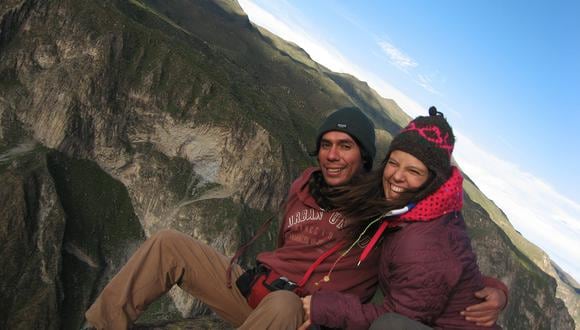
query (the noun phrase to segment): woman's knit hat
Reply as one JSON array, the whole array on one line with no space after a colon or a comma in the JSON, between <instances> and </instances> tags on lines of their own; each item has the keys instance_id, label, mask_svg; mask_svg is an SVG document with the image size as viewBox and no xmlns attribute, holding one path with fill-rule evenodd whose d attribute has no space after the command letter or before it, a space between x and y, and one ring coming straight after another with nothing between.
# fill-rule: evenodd
<instances>
[{"instance_id":1,"label":"woman's knit hat","mask_svg":"<svg viewBox=\"0 0 580 330\"><path fill-rule=\"evenodd\" d=\"M349 134L357 143L361 149L361 154L364 161L364 167L368 172L372 169L374 158L376 153L375 140L375 135L374 126L371 120L357 108L353 107L345 107L337 110L328 116L324 122L320 127L318 131L316 143L316 155L318 153L322 136L327 132L332 131L340 131Z\"/></svg>"},{"instance_id":2,"label":"woman's knit hat","mask_svg":"<svg viewBox=\"0 0 580 330\"><path fill-rule=\"evenodd\" d=\"M442 113L433 106L429 108L429 116L420 116L411 121L393 140L390 145L389 150L386 156L385 164L393 150L400 150L409 153L424 163L431 173L432 177L424 188L413 200L419 200L432 193L444 183L451 176L451 155L454 147L455 139L452 129Z\"/></svg>"}]
</instances>

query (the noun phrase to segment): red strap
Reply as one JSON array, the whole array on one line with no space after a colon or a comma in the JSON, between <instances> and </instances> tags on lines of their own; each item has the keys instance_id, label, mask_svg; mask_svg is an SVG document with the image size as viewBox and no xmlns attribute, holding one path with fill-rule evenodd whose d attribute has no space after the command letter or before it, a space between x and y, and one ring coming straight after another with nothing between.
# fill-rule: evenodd
<instances>
[{"instance_id":1,"label":"red strap","mask_svg":"<svg viewBox=\"0 0 580 330\"><path fill-rule=\"evenodd\" d=\"M360 263L364 261L382 234L387 227L389 226L390 222L384 220L373 236L371 240L367 246L366 246L361 255L358 262L357 266L361 264Z\"/></svg>"},{"instance_id":2,"label":"red strap","mask_svg":"<svg viewBox=\"0 0 580 330\"><path fill-rule=\"evenodd\" d=\"M344 241L340 241L330 249L328 250L319 257L309 268L305 274L302 279L298 284L298 287L303 287L311 276L316 267L320 265L320 263L339 249L343 246L345 242Z\"/></svg>"}]
</instances>

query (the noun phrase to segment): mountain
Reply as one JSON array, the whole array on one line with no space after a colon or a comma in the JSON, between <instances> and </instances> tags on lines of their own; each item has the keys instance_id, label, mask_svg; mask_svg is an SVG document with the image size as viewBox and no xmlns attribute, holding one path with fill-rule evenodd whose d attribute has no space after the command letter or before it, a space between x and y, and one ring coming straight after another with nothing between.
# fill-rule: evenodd
<instances>
[{"instance_id":1,"label":"mountain","mask_svg":"<svg viewBox=\"0 0 580 330\"><path fill-rule=\"evenodd\" d=\"M326 115L338 107L356 104L375 122L381 159L393 135L410 119L393 101L382 97L355 77L334 73L313 61L302 49L252 25L236 2L224 0L101 0L5 0L0 3L0 195L0 254L3 265L0 271L0 329L77 329L83 324L83 313L103 286L144 239L161 228L174 228L208 243L229 255L250 236L266 217L278 215L290 182L306 167L316 163L310 155L318 125ZM544 253L515 233L504 214L467 179L464 213L483 272L499 278L510 286L510 301L499 322L507 329L575 329L571 314L578 316L578 291L568 291ZM139 321L146 329L148 324L171 322L191 324L184 317L200 322L208 312L204 306L176 288L148 309ZM273 247L277 228L273 228L253 246L243 262L250 263L255 252ZM206 328L225 327L222 323L210 320Z\"/></svg>"}]
</instances>

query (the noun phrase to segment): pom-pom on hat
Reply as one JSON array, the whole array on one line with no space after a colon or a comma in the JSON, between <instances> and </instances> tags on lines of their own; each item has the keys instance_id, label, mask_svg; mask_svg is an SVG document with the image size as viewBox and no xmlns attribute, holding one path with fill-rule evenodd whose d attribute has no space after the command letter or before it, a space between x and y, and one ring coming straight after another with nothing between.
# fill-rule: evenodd
<instances>
[{"instance_id":1,"label":"pom-pom on hat","mask_svg":"<svg viewBox=\"0 0 580 330\"><path fill-rule=\"evenodd\" d=\"M420 116L411 121L392 141L387 154L385 161L388 159L392 151L399 150L409 153L424 163L433 176L419 195L413 199L419 200L433 192L445 182L451 175L451 156L455 143L455 139L452 129L442 113L433 106L429 108L429 116Z\"/></svg>"},{"instance_id":2,"label":"pom-pom on hat","mask_svg":"<svg viewBox=\"0 0 580 330\"><path fill-rule=\"evenodd\" d=\"M347 133L356 141L360 148L363 161L364 161L364 167L368 172L372 169L374 158L376 153L375 140L375 135L374 126L370 119L357 108L353 107L345 107L337 110L329 115L319 129L316 142L316 153L318 153L322 136L327 132L332 131L339 131Z\"/></svg>"}]
</instances>

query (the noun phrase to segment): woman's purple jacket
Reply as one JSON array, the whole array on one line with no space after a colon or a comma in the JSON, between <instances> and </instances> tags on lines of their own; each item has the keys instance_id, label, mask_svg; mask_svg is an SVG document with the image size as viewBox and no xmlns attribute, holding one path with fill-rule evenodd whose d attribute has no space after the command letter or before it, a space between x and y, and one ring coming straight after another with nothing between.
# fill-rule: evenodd
<instances>
[{"instance_id":1,"label":"woman's purple jacket","mask_svg":"<svg viewBox=\"0 0 580 330\"><path fill-rule=\"evenodd\" d=\"M395 312L435 328L452 329L479 329L474 323L466 321L460 313L468 306L480 303L479 299L474 296L475 292L484 288L483 278L479 270L460 211L462 203L462 179L459 170L455 169L452 177L436 192L419 203L415 209L397 221L384 235L379 270L379 281L384 297L382 305L362 304L357 296L330 291L319 291L312 296L311 305L311 323L334 328L359 329L368 329L372 322L386 312ZM504 284L496 280L496 287L505 288ZM456 198L455 202L448 199Z\"/></svg>"}]
</instances>

